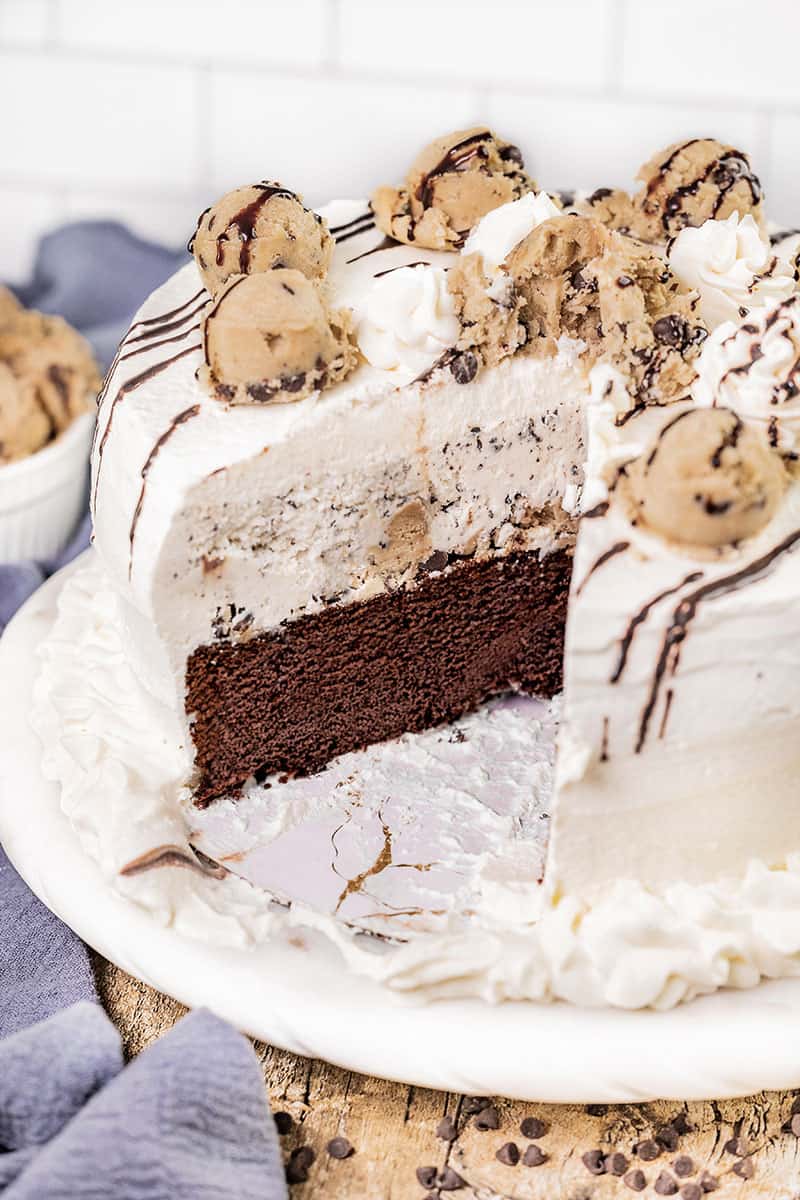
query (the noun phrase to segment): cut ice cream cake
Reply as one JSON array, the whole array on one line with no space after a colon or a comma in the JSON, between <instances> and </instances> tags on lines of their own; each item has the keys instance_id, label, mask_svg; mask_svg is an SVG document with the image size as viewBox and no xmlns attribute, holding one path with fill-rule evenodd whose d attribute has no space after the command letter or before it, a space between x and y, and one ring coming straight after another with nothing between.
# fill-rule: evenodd
<instances>
[{"instance_id":1,"label":"cut ice cream cake","mask_svg":"<svg viewBox=\"0 0 800 1200\"><path fill-rule=\"evenodd\" d=\"M695 992L797 970L800 935L780 946L749 910L754 887L774 910L797 912L800 884L791 866L800 847L800 599L800 491L797 480L800 368L797 238L769 238L759 181L744 153L708 138L664 149L642 168L636 192L601 187L589 196L548 195L526 172L520 151L482 126L441 137L424 149L399 185L379 187L370 201L336 200L315 214L282 183L258 183L229 193L200 217L191 261L146 302L123 341L101 394L93 467L94 547L122 608L129 652L149 690L180 719L192 764L186 778L198 807L238 794L251 779L272 783L268 803L279 804L283 781L321 771L339 756L453 720L506 692L563 696L540 926L526 927L542 978L516 992L623 1003L668 1003ZM630 923L654 957L669 936L686 951L647 996L607 986ZM746 916L727 937L708 932L712 906ZM576 946L559 949L541 933L558 916ZM575 951L581 970L553 965Z\"/></svg>"}]
</instances>

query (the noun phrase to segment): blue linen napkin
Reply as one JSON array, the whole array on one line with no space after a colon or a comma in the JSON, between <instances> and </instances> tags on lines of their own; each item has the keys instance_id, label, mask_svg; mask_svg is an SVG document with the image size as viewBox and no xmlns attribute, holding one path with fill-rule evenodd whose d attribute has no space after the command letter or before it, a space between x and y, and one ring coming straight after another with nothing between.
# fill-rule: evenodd
<instances>
[{"instance_id":1,"label":"blue linen napkin","mask_svg":"<svg viewBox=\"0 0 800 1200\"><path fill-rule=\"evenodd\" d=\"M285 1200L287 1193L277 1134L267 1103L261 1068L248 1041L230 1026L202 1009L190 1014L125 1068L118 1032L99 1005L88 954L80 939L39 901L15 871L0 846L0 1192L5 1200L106 1200ZM63 315L88 337L102 363L107 364L140 301L179 266L184 256L141 241L113 223L91 222L66 227L43 239L30 285L14 289L25 304ZM43 580L89 544L88 515L64 551L54 560L0 566L0 629Z\"/></svg>"}]
</instances>

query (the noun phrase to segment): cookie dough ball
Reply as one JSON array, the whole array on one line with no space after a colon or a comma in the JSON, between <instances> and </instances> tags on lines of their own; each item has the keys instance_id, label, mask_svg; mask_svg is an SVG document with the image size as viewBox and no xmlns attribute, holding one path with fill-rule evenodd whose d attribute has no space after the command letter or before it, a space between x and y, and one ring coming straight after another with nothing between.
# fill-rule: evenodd
<instances>
[{"instance_id":1,"label":"cookie dough ball","mask_svg":"<svg viewBox=\"0 0 800 1200\"><path fill-rule=\"evenodd\" d=\"M646 234L653 241L675 236L685 226L698 226L708 219L722 219L737 211L741 217L750 212L760 224L762 217L762 188L746 154L713 139L695 139L668 147L642 166L638 175L644 186L634 198Z\"/></svg>"},{"instance_id":2,"label":"cookie dough ball","mask_svg":"<svg viewBox=\"0 0 800 1200\"><path fill-rule=\"evenodd\" d=\"M599 221L608 228L638 236L640 232L641 219L632 197L625 190L601 187L577 203L576 208L579 212Z\"/></svg>"},{"instance_id":3,"label":"cookie dough ball","mask_svg":"<svg viewBox=\"0 0 800 1200\"><path fill-rule=\"evenodd\" d=\"M234 189L202 214L189 247L195 257L204 285L214 296L231 276L262 272L275 268L287 268L299 270L310 279L319 280L327 274L333 250L333 240L323 219L302 205L301 197L275 183L266 182Z\"/></svg>"},{"instance_id":4,"label":"cookie dough ball","mask_svg":"<svg viewBox=\"0 0 800 1200\"><path fill-rule=\"evenodd\" d=\"M36 398L35 389L19 382L9 367L0 362L0 463L11 462L33 453L46 444L53 434L53 426L47 412Z\"/></svg>"},{"instance_id":5,"label":"cookie dough ball","mask_svg":"<svg viewBox=\"0 0 800 1200\"><path fill-rule=\"evenodd\" d=\"M430 143L415 160L404 183L398 188L387 186L379 188L373 195L371 202L378 228L395 240L433 249L446 250L460 247L475 224L488 212L537 188L525 172L522 157L518 148L500 139L483 126L451 133Z\"/></svg>"},{"instance_id":6,"label":"cookie dough ball","mask_svg":"<svg viewBox=\"0 0 800 1200\"><path fill-rule=\"evenodd\" d=\"M0 284L0 325L4 324L18 313L21 309L21 305L12 292Z\"/></svg>"},{"instance_id":7,"label":"cookie dough ball","mask_svg":"<svg viewBox=\"0 0 800 1200\"><path fill-rule=\"evenodd\" d=\"M317 287L297 269L277 268L268 272L232 277L216 300L204 324L204 341L209 385L218 398L234 403L260 403L297 400L344 377L355 364L357 354L351 342L347 314L330 312Z\"/></svg>"},{"instance_id":8,"label":"cookie dough ball","mask_svg":"<svg viewBox=\"0 0 800 1200\"><path fill-rule=\"evenodd\" d=\"M475 253L460 257L447 273L447 283L461 331L457 345L458 354L450 362L450 370L457 379L462 375L474 377L479 365L495 365L516 351L527 340L527 331L520 318L523 300L510 278L501 278L491 281L485 274L482 254Z\"/></svg>"},{"instance_id":9,"label":"cookie dough ball","mask_svg":"<svg viewBox=\"0 0 800 1200\"><path fill-rule=\"evenodd\" d=\"M23 387L30 387L47 413L56 433L62 432L77 416L91 408L100 385L100 376L89 345L81 335L60 317L47 315L31 310L19 309L0 329L0 362L8 366Z\"/></svg>"},{"instance_id":10,"label":"cookie dough ball","mask_svg":"<svg viewBox=\"0 0 800 1200\"><path fill-rule=\"evenodd\" d=\"M762 530L775 513L786 486L786 471L779 454L770 448L764 438L728 409L694 409L685 411L665 426L651 451L626 468L626 490L641 524L673 541L701 547L715 548L748 539Z\"/></svg>"}]
</instances>

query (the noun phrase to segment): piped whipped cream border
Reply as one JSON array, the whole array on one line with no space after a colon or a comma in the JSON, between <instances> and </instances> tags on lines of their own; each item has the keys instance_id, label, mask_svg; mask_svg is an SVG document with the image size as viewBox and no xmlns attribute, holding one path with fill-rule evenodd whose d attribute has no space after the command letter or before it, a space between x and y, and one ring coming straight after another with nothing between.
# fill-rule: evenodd
<instances>
[{"instance_id":1,"label":"piped whipped cream border","mask_svg":"<svg viewBox=\"0 0 800 1200\"><path fill-rule=\"evenodd\" d=\"M138 677L128 653L119 600L96 561L90 558L63 583L54 625L38 649L41 664L34 690L33 726L43 743L43 774L60 785L62 807L87 854L98 863L110 888L179 934L219 945L250 947L298 926L316 929L337 946L350 969L417 1000L476 997L486 1001L559 999L586 1006L664 1009L722 987L750 988L763 979L800 975L800 856L791 856L782 870L751 861L743 878L704 885L675 884L657 896L632 881L620 881L606 898L587 910L570 898L549 899L536 923L512 924L506 917L483 913L473 929L422 935L406 943L375 942L331 917L295 904L287 908L233 874L221 872L193 854L183 809L188 797L181 787L189 759L177 717L154 698ZM139 869L155 854L161 854L159 870Z\"/></svg>"}]
</instances>

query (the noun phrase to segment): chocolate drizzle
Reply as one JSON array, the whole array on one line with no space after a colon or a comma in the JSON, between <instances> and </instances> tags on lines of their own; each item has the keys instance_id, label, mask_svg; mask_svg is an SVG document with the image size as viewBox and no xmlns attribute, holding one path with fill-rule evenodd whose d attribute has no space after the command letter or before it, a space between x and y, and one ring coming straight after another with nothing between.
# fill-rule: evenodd
<instances>
[{"instance_id":1,"label":"chocolate drizzle","mask_svg":"<svg viewBox=\"0 0 800 1200\"><path fill-rule=\"evenodd\" d=\"M717 187L718 193L711 211L711 217L716 217L722 206L728 193L739 180L744 180L749 188L753 205L757 205L763 196L759 179L753 172L746 156L732 149L718 158L714 158L696 178L675 188L664 200L661 222L665 231L669 234L672 220L679 217L681 227L688 223L688 217L683 211L684 197L696 195L701 185L709 181ZM702 139L695 138L679 145L660 166L657 172L647 185L647 195L649 198L663 182L678 155Z\"/></svg>"},{"instance_id":2,"label":"chocolate drizzle","mask_svg":"<svg viewBox=\"0 0 800 1200\"><path fill-rule=\"evenodd\" d=\"M599 568L612 558L627 550L630 544L628 541L621 541L616 543L602 553L590 568L580 585L577 588L575 592L576 597L580 595L591 578Z\"/></svg>"},{"instance_id":3,"label":"chocolate drizzle","mask_svg":"<svg viewBox=\"0 0 800 1200\"><path fill-rule=\"evenodd\" d=\"M656 707L664 678L669 670L673 676L677 669L681 647L687 636L691 624L701 603L728 594L761 578L783 554L791 550L800 540L800 530L796 530L785 538L768 552L734 573L706 583L682 599L673 612L671 623L666 631L655 669L648 698L642 713L635 752L640 753L646 742L653 713Z\"/></svg>"},{"instance_id":4,"label":"chocolate drizzle","mask_svg":"<svg viewBox=\"0 0 800 1200\"><path fill-rule=\"evenodd\" d=\"M684 587L701 579L703 574L700 570L689 574L679 583L661 592L642 607L639 611L630 621L625 632L620 640L620 652L618 661L609 681L612 685L617 683L624 672L628 656L637 628L646 620L652 609L662 601L678 592Z\"/></svg>"},{"instance_id":5,"label":"chocolate drizzle","mask_svg":"<svg viewBox=\"0 0 800 1200\"><path fill-rule=\"evenodd\" d=\"M416 197L426 209L430 206L433 200L433 183L436 178L451 171L463 171L475 157L488 157L483 142L492 136L488 129L481 129L451 146L435 166L421 178L416 190Z\"/></svg>"},{"instance_id":6,"label":"chocolate drizzle","mask_svg":"<svg viewBox=\"0 0 800 1200\"><path fill-rule=\"evenodd\" d=\"M126 877L134 876L155 868L167 866L187 868L206 876L222 880L228 873L226 868L191 848L191 853L177 845L163 845L145 852L120 868L119 875Z\"/></svg>"},{"instance_id":7,"label":"chocolate drizzle","mask_svg":"<svg viewBox=\"0 0 800 1200\"><path fill-rule=\"evenodd\" d=\"M352 238L367 232L375 227L375 222L373 214L369 213L364 217L360 218L360 223L351 222L349 227L341 226L342 232L333 235L337 245Z\"/></svg>"},{"instance_id":8,"label":"chocolate drizzle","mask_svg":"<svg viewBox=\"0 0 800 1200\"><path fill-rule=\"evenodd\" d=\"M117 406L128 395L139 387L157 376L181 359L202 349L200 344L194 344L177 353L169 358L153 364L121 385L112 401L108 419L97 449L97 463L92 500L92 507L96 509L96 504L103 456L106 443L111 431L113 419Z\"/></svg>"},{"instance_id":9,"label":"chocolate drizzle","mask_svg":"<svg viewBox=\"0 0 800 1200\"><path fill-rule=\"evenodd\" d=\"M331 226L329 232L334 236L345 231L352 229L353 226L359 225L366 221L370 221L374 223L373 212L369 208L367 211L354 218L349 221L336 226Z\"/></svg>"},{"instance_id":10,"label":"chocolate drizzle","mask_svg":"<svg viewBox=\"0 0 800 1200\"><path fill-rule=\"evenodd\" d=\"M170 333L179 328L202 311L208 301L208 297L206 297L194 308L175 319L159 324L157 328L148 330L132 338L129 336L123 341L126 348L144 341L148 341L155 336L159 336Z\"/></svg>"},{"instance_id":11,"label":"chocolate drizzle","mask_svg":"<svg viewBox=\"0 0 800 1200\"><path fill-rule=\"evenodd\" d=\"M136 530L144 502L148 475L153 463L164 445L172 436L178 428L199 414L201 405L196 404L179 413L156 441L140 471L142 482L140 493L134 511L129 532L130 553L128 576L130 580L132 572L133 548Z\"/></svg>"},{"instance_id":12,"label":"chocolate drizzle","mask_svg":"<svg viewBox=\"0 0 800 1200\"><path fill-rule=\"evenodd\" d=\"M244 206L230 219L223 232L216 240L216 266L223 266L226 246L235 239L239 241L239 273L245 274L249 271L253 241L256 237L255 226L265 207L272 198L279 197L291 200L299 200L294 192L278 184L264 181L253 186L259 189L259 193L254 199ZM197 229L211 210L207 209L201 216ZM189 251L193 253L195 237L188 244ZM214 218L212 217L208 227L210 233Z\"/></svg>"}]
</instances>

